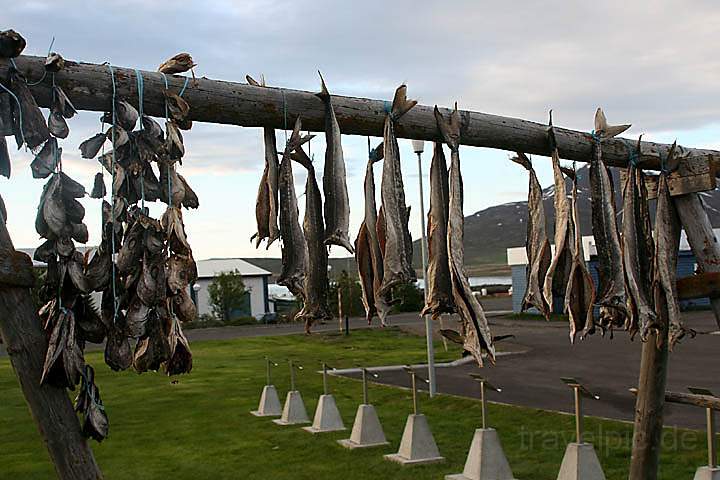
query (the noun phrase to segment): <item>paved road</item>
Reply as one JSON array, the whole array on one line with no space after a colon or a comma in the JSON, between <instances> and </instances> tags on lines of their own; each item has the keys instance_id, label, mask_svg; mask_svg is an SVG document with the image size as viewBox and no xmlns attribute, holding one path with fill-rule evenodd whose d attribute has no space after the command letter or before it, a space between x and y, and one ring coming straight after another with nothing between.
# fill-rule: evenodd
<instances>
[{"instance_id":1,"label":"paved road","mask_svg":"<svg viewBox=\"0 0 720 480\"><path fill-rule=\"evenodd\" d=\"M503 389L502 393L488 392L488 400L557 411L572 412L574 407L571 390L560 381L561 376L575 376L600 396L600 401L586 400L583 407L589 415L632 421L634 412L634 398L627 390L637 384L641 345L638 340L631 342L626 332L617 332L613 340L596 335L574 345L569 344L566 324L555 322L549 324L539 321L519 321L492 319L494 334L512 334L516 336L507 347L527 353L499 357L495 366L487 366L482 370L473 364L437 369L438 390L443 393L479 398L478 385L467 376L472 372L481 373ZM703 386L720 394L720 335L701 334L694 339L687 339L671 353L667 389L675 391L686 391L686 386ZM705 412L701 409L680 405L666 404L666 425L693 428L704 428ZM710 331L716 328L709 312L692 312L685 315L689 325L699 331ZM409 376L402 371L383 372L380 382L409 387Z\"/></svg>"}]
</instances>

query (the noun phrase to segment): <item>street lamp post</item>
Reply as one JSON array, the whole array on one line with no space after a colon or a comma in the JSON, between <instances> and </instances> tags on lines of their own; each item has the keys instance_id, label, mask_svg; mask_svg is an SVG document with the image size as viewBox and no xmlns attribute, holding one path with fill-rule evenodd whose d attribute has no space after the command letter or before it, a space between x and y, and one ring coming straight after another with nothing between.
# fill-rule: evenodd
<instances>
[{"instance_id":1,"label":"street lamp post","mask_svg":"<svg viewBox=\"0 0 720 480\"><path fill-rule=\"evenodd\" d=\"M425 300L427 300L427 247L424 200L423 185L422 162L422 154L424 150L424 141L418 140L412 140L413 149L418 158L418 174L420 201L421 237L422 264L424 288L423 289ZM429 315L424 315L427 348L428 366L429 393L431 397L435 395L436 391L436 383L432 323Z\"/></svg>"}]
</instances>

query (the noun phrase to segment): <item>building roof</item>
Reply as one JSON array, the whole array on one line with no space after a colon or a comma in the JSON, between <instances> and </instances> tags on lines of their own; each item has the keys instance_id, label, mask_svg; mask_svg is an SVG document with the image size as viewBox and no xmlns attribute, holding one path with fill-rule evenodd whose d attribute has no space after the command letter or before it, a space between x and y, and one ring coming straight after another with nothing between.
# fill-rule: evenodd
<instances>
[{"instance_id":1,"label":"building roof","mask_svg":"<svg viewBox=\"0 0 720 480\"><path fill-rule=\"evenodd\" d=\"M270 272L259 267L240 258L220 258L216 259L209 259L197 261L198 278L212 278L223 272L230 272L236 270L243 276L271 276Z\"/></svg>"},{"instance_id":2,"label":"building roof","mask_svg":"<svg viewBox=\"0 0 720 480\"><path fill-rule=\"evenodd\" d=\"M507 259L508 265L526 265L528 262L525 247L517 247L507 248ZM589 261L591 256L597 255L597 250L593 236L583 236L582 239L584 256L586 261ZM688 242L686 233L682 229L679 248L680 252L691 250ZM720 237L720 228L713 229L716 239ZM554 254L554 245L551 245L551 248Z\"/></svg>"}]
</instances>

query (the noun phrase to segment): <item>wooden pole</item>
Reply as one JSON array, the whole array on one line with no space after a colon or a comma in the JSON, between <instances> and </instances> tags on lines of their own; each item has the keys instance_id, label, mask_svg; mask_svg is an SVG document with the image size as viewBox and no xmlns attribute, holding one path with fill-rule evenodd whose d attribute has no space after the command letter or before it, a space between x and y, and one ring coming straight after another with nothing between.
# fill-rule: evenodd
<instances>
[{"instance_id":1,"label":"wooden pole","mask_svg":"<svg viewBox=\"0 0 720 480\"><path fill-rule=\"evenodd\" d=\"M634 430L629 480L656 480L660 457L663 423L663 415L668 362L668 322L666 305L657 307L658 318L662 326L662 330L659 334L654 332L649 334L647 340L642 345L641 362L635 411Z\"/></svg>"},{"instance_id":2,"label":"wooden pole","mask_svg":"<svg viewBox=\"0 0 720 480\"><path fill-rule=\"evenodd\" d=\"M62 480L94 480L103 478L91 449L81 432L78 420L66 390L46 385L39 385L47 347L47 339L30 292L32 281L28 284L28 279L33 279L32 262L26 254L14 250L4 219L0 215L0 264L14 266L13 275L0 274L0 331L12 366L16 374L26 401L53 463L58 477Z\"/></svg>"},{"instance_id":3,"label":"wooden pole","mask_svg":"<svg viewBox=\"0 0 720 480\"><path fill-rule=\"evenodd\" d=\"M190 105L190 118L196 121L254 127L290 128L297 114L302 116L304 130L324 131L324 103L312 92L266 87L201 78L188 85L183 97ZM546 124L472 111L461 111L461 144L550 156ZM56 84L60 85L78 110L109 111L112 95L112 84L108 66L67 61L65 68L55 75ZM341 131L347 135L382 136L384 120L393 92L389 88L386 101L333 95L332 101ZM434 141L439 137L432 106L417 105L397 123L395 133L400 138ZM564 159L589 162L592 156L594 141L589 133L554 127L560 157ZM144 112L152 116L164 117L164 82L160 73L141 71L144 81ZM636 141L614 138L603 141L603 160L610 166L626 166L630 151L635 149ZM113 66L118 96L136 106L138 96L135 70ZM43 77L45 57L22 56L15 59L19 70L33 83ZM670 145L642 141L644 169L659 169L659 154L666 155ZM44 81L30 87L40 107L49 107L52 99L51 78L47 75ZM690 149L691 156L712 157L714 164L720 167L720 151ZM178 92L184 84L184 78L170 75L167 80L172 91ZM8 62L0 58L0 78L5 79L8 72ZM449 110L441 109L442 113L449 114Z\"/></svg>"},{"instance_id":4,"label":"wooden pole","mask_svg":"<svg viewBox=\"0 0 720 480\"><path fill-rule=\"evenodd\" d=\"M698 193L672 197L674 202L689 243L697 262L698 268L701 272L720 272L720 245L715 237L713 229L701 199ZM710 302L718 327L720 327L720 298L710 298Z\"/></svg>"},{"instance_id":5,"label":"wooden pole","mask_svg":"<svg viewBox=\"0 0 720 480\"><path fill-rule=\"evenodd\" d=\"M712 396L693 394L679 392L665 391L665 401L671 403L676 403L701 407L716 410L720 410L720 398ZM637 396L638 389L632 388L630 392Z\"/></svg>"}]
</instances>

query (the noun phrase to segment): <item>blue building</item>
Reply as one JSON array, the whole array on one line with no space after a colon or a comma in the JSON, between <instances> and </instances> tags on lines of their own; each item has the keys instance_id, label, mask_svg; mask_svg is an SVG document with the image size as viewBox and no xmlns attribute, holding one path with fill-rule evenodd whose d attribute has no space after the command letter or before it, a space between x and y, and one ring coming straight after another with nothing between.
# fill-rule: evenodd
<instances>
[{"instance_id":1,"label":"blue building","mask_svg":"<svg viewBox=\"0 0 720 480\"><path fill-rule=\"evenodd\" d=\"M527 257L524 245L523 247L507 248L507 258L508 264L511 268L512 284L512 301L513 311L518 314L521 310L521 304L527 288L526 280L527 264ZM697 268L696 260L690 248L683 230L682 234L678 258L677 278L692 276ZM593 236L584 236L583 241L583 252L589 270L596 286L598 282L598 275L596 249ZM696 308L709 306L709 298L681 301L681 309ZM554 298L553 312L562 314L563 304L563 298ZM716 238L720 233L720 229L715 229ZM530 313L538 313L534 308L529 310ZM554 244L551 249L554 251Z\"/></svg>"}]
</instances>

